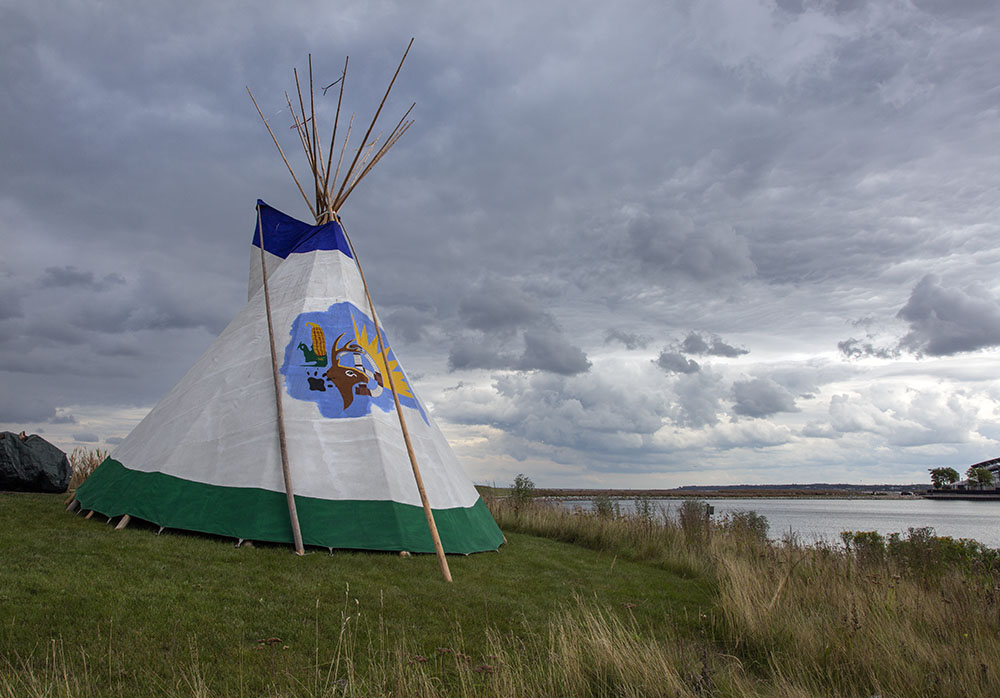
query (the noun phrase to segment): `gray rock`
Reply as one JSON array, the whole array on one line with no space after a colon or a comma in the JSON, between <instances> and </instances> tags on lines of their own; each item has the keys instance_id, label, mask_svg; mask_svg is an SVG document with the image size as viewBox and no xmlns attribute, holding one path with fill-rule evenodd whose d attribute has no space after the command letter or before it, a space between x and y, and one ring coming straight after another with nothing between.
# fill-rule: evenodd
<instances>
[{"instance_id":1,"label":"gray rock","mask_svg":"<svg viewBox=\"0 0 1000 698\"><path fill-rule=\"evenodd\" d=\"M65 453L38 435L20 436L11 432L1 432L0 437L0 490L40 492L65 492L71 479L72 469Z\"/></svg>"}]
</instances>

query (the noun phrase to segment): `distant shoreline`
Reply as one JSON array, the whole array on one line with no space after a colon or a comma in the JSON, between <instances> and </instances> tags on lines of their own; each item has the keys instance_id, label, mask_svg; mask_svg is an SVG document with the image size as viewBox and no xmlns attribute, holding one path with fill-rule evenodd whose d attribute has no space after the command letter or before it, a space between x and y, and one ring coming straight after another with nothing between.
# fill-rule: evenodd
<instances>
[{"instance_id":1,"label":"distant shoreline","mask_svg":"<svg viewBox=\"0 0 1000 698\"><path fill-rule=\"evenodd\" d=\"M823 489L787 487L765 488L743 488L739 487L711 489L694 488L690 489L647 489L643 490L613 489L537 488L533 494L537 497L568 499L590 499L601 496L605 496L615 499L630 499L646 497L654 499L674 499L751 498L822 498L837 499L921 497L930 487L924 486L919 488L906 489L854 488L837 488Z\"/></svg>"}]
</instances>

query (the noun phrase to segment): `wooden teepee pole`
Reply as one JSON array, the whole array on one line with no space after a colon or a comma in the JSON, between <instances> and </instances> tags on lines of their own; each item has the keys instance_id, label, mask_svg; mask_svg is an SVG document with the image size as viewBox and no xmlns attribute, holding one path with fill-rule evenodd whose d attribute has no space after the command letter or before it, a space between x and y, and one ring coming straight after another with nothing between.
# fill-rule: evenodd
<instances>
[{"instance_id":1,"label":"wooden teepee pole","mask_svg":"<svg viewBox=\"0 0 1000 698\"><path fill-rule=\"evenodd\" d=\"M376 151L378 140L366 146L413 43L411 39L373 117L362 142L336 188L354 120L351 116L340 153L336 170L331 178L330 171L337 133L347 69L347 59L343 70L330 148L325 165L315 117L315 97L311 54L309 58L309 86L310 108L308 116L297 70L293 70L299 104L300 120L286 92L286 101L295 121L294 125L314 177L315 206L297 177L249 88L248 92L299 191L318 224L338 219L339 209L355 187L411 125L406 119L412 106ZM369 289L355 250L345 229L344 233L358 268L388 376L389 383L409 458L443 576L447 582L453 581L423 483L389 364L388 349L382 339ZM271 313L261 217L258 208L258 228L260 235L262 275L271 354L283 473L296 552L304 554L288 462L283 418L282 397Z\"/></svg>"},{"instance_id":2,"label":"wooden teepee pole","mask_svg":"<svg viewBox=\"0 0 1000 698\"><path fill-rule=\"evenodd\" d=\"M310 199L306 194L298 180L282 149L262 112L257 104L255 98L247 85L247 90L261 119L264 123L286 166L313 216L316 217L317 214ZM293 118L295 118L294 111Z\"/></svg>"},{"instance_id":3,"label":"wooden teepee pole","mask_svg":"<svg viewBox=\"0 0 1000 698\"><path fill-rule=\"evenodd\" d=\"M381 333L367 282L355 249L348 234L341 221L338 220L350 248L360 275L374 326L376 338L379 344L381 353L394 403L414 477L443 577L446 582L452 582L452 577L425 489L395 385L389 360L387 347Z\"/></svg>"},{"instance_id":4,"label":"wooden teepee pole","mask_svg":"<svg viewBox=\"0 0 1000 698\"><path fill-rule=\"evenodd\" d=\"M295 549L298 555L304 555L304 549L294 496L294 492L288 460L286 437L283 416L282 393L277 362L270 301L268 281L264 251L264 239L261 213L258 205L258 228L262 276L269 341L276 407L281 462L290 521Z\"/></svg>"},{"instance_id":5,"label":"wooden teepee pole","mask_svg":"<svg viewBox=\"0 0 1000 698\"><path fill-rule=\"evenodd\" d=\"M329 152L322 186L325 198L329 200L329 191L330 187L329 182L333 153L335 148L336 137L343 96L344 86L346 82L346 76L349 58L345 56L345 63L340 80L340 85L337 105L331 137ZM329 209L331 202L327 201L327 209Z\"/></svg>"},{"instance_id":6,"label":"wooden teepee pole","mask_svg":"<svg viewBox=\"0 0 1000 698\"><path fill-rule=\"evenodd\" d=\"M362 139L362 146L367 142L392 89L414 40L412 37L403 55L400 62L374 115L366 133ZM347 197L342 195L345 187L353 172L361 153L359 150L346 173L337 194L334 198L334 209L339 210L340 206Z\"/></svg>"}]
</instances>

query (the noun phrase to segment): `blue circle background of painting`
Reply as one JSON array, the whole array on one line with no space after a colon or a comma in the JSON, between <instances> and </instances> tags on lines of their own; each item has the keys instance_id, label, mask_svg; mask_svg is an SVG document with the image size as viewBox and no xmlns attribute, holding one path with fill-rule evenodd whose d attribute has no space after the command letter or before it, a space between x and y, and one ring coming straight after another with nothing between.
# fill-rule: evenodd
<instances>
[{"instance_id":1,"label":"blue circle background of painting","mask_svg":"<svg viewBox=\"0 0 1000 698\"><path fill-rule=\"evenodd\" d=\"M393 401L387 378L383 377L384 389L378 397L355 395L352 404L345 410L341 393L335 386L326 385L325 373L329 367L316 367L305 365L297 344L301 342L311 347L312 331L308 323L319 325L324 332L328 357L332 360L332 344L342 333L341 344L356 341L354 325L366 329L368 337L375 337L374 323L354 305L348 302L332 304L328 310L302 313L296 317L290 330L290 339L285 348L284 359L280 371L285 378L285 389L290 396L296 399L315 402L323 416L329 418L361 417L370 413L373 404L388 413L393 407ZM400 403L419 411L426 423L427 418L423 408L415 398L399 395ZM326 386L324 391L310 390L308 377L322 377ZM383 332L382 339L389 348L388 357L390 364L397 360ZM375 383L372 379L368 386L374 390ZM397 370L402 374L402 368L397 366Z\"/></svg>"}]
</instances>

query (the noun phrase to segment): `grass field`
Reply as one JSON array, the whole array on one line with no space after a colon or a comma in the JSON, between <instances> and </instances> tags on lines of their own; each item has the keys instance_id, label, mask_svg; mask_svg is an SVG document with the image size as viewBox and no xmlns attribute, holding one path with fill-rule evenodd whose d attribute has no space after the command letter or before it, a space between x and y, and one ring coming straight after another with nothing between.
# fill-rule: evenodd
<instances>
[{"instance_id":1,"label":"grass field","mask_svg":"<svg viewBox=\"0 0 1000 698\"><path fill-rule=\"evenodd\" d=\"M231 540L173 532L160 534L138 524L117 532L99 520L64 513L62 496L0 493L0 696L211 696L647 696L1000 696L1000 564L995 551L918 531L890 541L865 533L845 537L849 547L767 543L754 515L707 525L696 502L681 508L681 521L668 521L648 507L636 517L584 515L497 499L490 504L509 541L499 552L449 558L455 584L442 583L434 557L314 551L299 559L285 545L235 548Z\"/></svg>"},{"instance_id":2,"label":"grass field","mask_svg":"<svg viewBox=\"0 0 1000 698\"><path fill-rule=\"evenodd\" d=\"M512 533L499 553L449 557L455 584L442 583L434 556L401 557L389 554L313 551L299 559L285 546L234 547L232 540L170 532L157 536L152 529L134 525L120 532L98 521L64 513L62 496L0 493L0 656L0 695L28 695L18 676L35 685L51 685L51 695L90 695L89 688L103 687L100 695L189 695L197 686L202 695L324 695L323 686L354 674L354 686L379 688L378 674L390 675L400 663L411 675L441 673L449 682L460 674L473 683L491 680L499 647L518 648L533 641L564 613L599 613L627 624L630 631L651 639L668 637L662 629L679 622L685 632L696 632L698 620L715 601L705 580L681 577L666 570L542 538ZM330 665L339 655L341 664L330 674ZM346 658L344 639L352 643Z\"/></svg>"}]
</instances>

